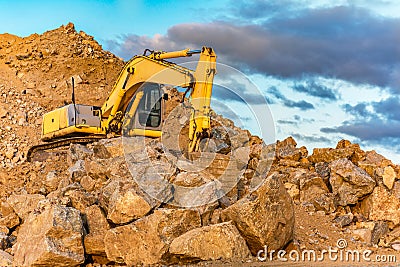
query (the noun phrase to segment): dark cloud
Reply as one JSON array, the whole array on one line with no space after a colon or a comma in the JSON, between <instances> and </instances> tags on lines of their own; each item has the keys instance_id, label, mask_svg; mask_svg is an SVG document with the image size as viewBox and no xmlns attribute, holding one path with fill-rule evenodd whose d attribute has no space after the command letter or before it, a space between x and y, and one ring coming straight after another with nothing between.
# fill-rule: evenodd
<instances>
[{"instance_id":1,"label":"dark cloud","mask_svg":"<svg viewBox=\"0 0 400 267\"><path fill-rule=\"evenodd\" d=\"M297 127L298 126L298 122L289 120L277 120L277 123L280 124L292 125Z\"/></svg>"},{"instance_id":2,"label":"dark cloud","mask_svg":"<svg viewBox=\"0 0 400 267\"><path fill-rule=\"evenodd\" d=\"M357 138L357 142L368 144L380 144L394 149L400 152L400 97L392 96L379 102L363 102L353 106L348 104L342 106L344 111L354 116L354 119L343 122L342 125L334 127L326 127L321 129L321 132L328 133L342 133Z\"/></svg>"},{"instance_id":3,"label":"dark cloud","mask_svg":"<svg viewBox=\"0 0 400 267\"><path fill-rule=\"evenodd\" d=\"M285 14L286 16L295 13L293 11L298 9L296 3L298 4L299 1L284 0L276 1L254 0L252 1L236 0L231 2L232 4L230 9L234 17L239 18L250 20L259 19L266 19L274 17L278 15Z\"/></svg>"},{"instance_id":4,"label":"dark cloud","mask_svg":"<svg viewBox=\"0 0 400 267\"><path fill-rule=\"evenodd\" d=\"M346 104L342 106L343 110L348 113L358 118L368 118L373 116L373 115L368 109L369 104L367 103L360 103L358 104L353 106L349 104Z\"/></svg>"},{"instance_id":5,"label":"dark cloud","mask_svg":"<svg viewBox=\"0 0 400 267\"><path fill-rule=\"evenodd\" d=\"M372 103L372 105L376 113L380 114L387 118L387 119L396 121L400 121L400 97L394 96L393 96L381 101Z\"/></svg>"},{"instance_id":6,"label":"dark cloud","mask_svg":"<svg viewBox=\"0 0 400 267\"><path fill-rule=\"evenodd\" d=\"M286 97L275 87L270 87L267 93L273 96L278 100L285 106L291 108L298 108L302 110L308 110L316 108L314 106L314 105L308 102L303 100L299 101L294 101Z\"/></svg>"},{"instance_id":7,"label":"dark cloud","mask_svg":"<svg viewBox=\"0 0 400 267\"><path fill-rule=\"evenodd\" d=\"M308 110L315 109L314 105L308 102L303 100L299 101L294 101L290 100L286 99L288 100L283 101L283 104L287 107L293 107L298 108L302 110Z\"/></svg>"},{"instance_id":8,"label":"dark cloud","mask_svg":"<svg viewBox=\"0 0 400 267\"><path fill-rule=\"evenodd\" d=\"M332 101L340 99L339 98L339 94L332 89L329 88L323 85L320 85L314 82L315 81L311 81L304 84L296 84L296 85L292 87L295 91L307 94L316 97L328 100L328 101Z\"/></svg>"},{"instance_id":9,"label":"dark cloud","mask_svg":"<svg viewBox=\"0 0 400 267\"><path fill-rule=\"evenodd\" d=\"M238 84L233 85L229 86L222 86L214 83L213 88L213 97L222 101L228 100L229 101L234 101L243 103L251 105L264 104L270 104L271 100L267 98L260 94L256 94L253 92L247 92L244 85Z\"/></svg>"},{"instance_id":10,"label":"dark cloud","mask_svg":"<svg viewBox=\"0 0 400 267\"><path fill-rule=\"evenodd\" d=\"M192 23L175 25L169 29L167 35L157 35L152 37L133 35L128 35L121 38L119 49L114 51L121 56L128 58L134 53L141 53L145 48L169 50L181 49L185 47L197 48L203 45L213 46L219 56L220 62L224 62L249 72L288 78L299 78L305 75L330 77L342 79L356 83L366 83L381 86L390 87L395 91L400 93L399 83L400 77L400 19L377 17L373 15L366 10L349 6L303 10L294 17L276 17L266 20L262 24L238 25L233 22L216 21L211 23ZM244 16L262 16L262 12L269 13L260 7L256 11L249 10L244 12ZM265 2L255 1L261 6Z\"/></svg>"},{"instance_id":11,"label":"dark cloud","mask_svg":"<svg viewBox=\"0 0 400 267\"><path fill-rule=\"evenodd\" d=\"M288 99L274 86L272 86L268 89L267 93L271 95L277 99L280 100L284 100Z\"/></svg>"},{"instance_id":12,"label":"dark cloud","mask_svg":"<svg viewBox=\"0 0 400 267\"><path fill-rule=\"evenodd\" d=\"M378 119L372 119L367 121L345 121L341 126L321 128L321 132L328 133L341 133L356 137L363 141L367 140L370 141L378 141L383 139L394 138L400 138L400 121L386 121Z\"/></svg>"},{"instance_id":13,"label":"dark cloud","mask_svg":"<svg viewBox=\"0 0 400 267\"><path fill-rule=\"evenodd\" d=\"M300 140L307 142L322 143L332 143L332 139L327 138L323 136L317 136L313 135L313 136L299 134L297 133L293 133L291 134L295 139Z\"/></svg>"},{"instance_id":14,"label":"dark cloud","mask_svg":"<svg viewBox=\"0 0 400 267\"><path fill-rule=\"evenodd\" d=\"M356 120L369 120L373 119L376 120L380 119L385 121L400 121L400 97L396 96L392 96L377 102L363 102L353 106L348 104L343 105L342 107L344 111L356 117Z\"/></svg>"}]
</instances>

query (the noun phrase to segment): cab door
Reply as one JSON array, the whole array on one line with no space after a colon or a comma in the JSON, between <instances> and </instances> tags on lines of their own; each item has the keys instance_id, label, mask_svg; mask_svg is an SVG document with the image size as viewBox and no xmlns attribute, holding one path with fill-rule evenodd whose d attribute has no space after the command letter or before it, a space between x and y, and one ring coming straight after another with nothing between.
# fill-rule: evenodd
<instances>
[{"instance_id":1,"label":"cab door","mask_svg":"<svg viewBox=\"0 0 400 267\"><path fill-rule=\"evenodd\" d=\"M125 113L126 113L123 132L124 135L128 134L129 136L136 135L142 135L152 137L157 137L161 136L161 129L163 120L164 108L164 98L163 100L164 93L159 84L147 82L142 84L136 92L128 106Z\"/></svg>"}]
</instances>

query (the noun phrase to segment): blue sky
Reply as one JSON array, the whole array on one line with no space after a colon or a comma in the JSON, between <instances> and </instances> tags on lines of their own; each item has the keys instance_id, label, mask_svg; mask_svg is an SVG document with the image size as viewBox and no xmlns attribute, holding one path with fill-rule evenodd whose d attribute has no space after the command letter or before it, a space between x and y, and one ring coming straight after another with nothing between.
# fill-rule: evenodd
<instances>
[{"instance_id":1,"label":"blue sky","mask_svg":"<svg viewBox=\"0 0 400 267\"><path fill-rule=\"evenodd\" d=\"M360 143L364 150L374 149L396 162L400 161L400 2L393 0L313 1L309 0L253 1L238 0L204 1L10 1L0 0L0 33L6 32L24 36L56 28L71 21L78 30L82 30L95 37L104 47L125 59L142 52L145 48L165 50L182 49L188 47L197 48L203 45L211 45L218 53L218 61L236 68L245 74L257 86L268 103L275 122L276 138L281 139L293 134L299 145L305 145L309 148L335 146L336 142L343 138ZM231 107L242 110L243 103L231 94L222 92L215 92L218 99ZM257 133L252 124L251 115L242 111L241 117L245 125ZM249 89L245 86L241 86L243 92ZM251 97L251 92L247 91L247 95Z\"/></svg>"}]
</instances>

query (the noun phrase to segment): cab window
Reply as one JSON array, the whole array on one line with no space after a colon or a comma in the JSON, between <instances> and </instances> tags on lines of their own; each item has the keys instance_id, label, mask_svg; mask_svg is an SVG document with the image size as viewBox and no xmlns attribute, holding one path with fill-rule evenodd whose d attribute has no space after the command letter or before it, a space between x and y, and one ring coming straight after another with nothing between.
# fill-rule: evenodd
<instances>
[{"instance_id":1,"label":"cab window","mask_svg":"<svg viewBox=\"0 0 400 267\"><path fill-rule=\"evenodd\" d=\"M138 120L140 125L146 127L158 127L161 122L161 109L162 93L159 84L151 83L146 83L141 87L144 93L144 94L139 104L138 109Z\"/></svg>"}]
</instances>

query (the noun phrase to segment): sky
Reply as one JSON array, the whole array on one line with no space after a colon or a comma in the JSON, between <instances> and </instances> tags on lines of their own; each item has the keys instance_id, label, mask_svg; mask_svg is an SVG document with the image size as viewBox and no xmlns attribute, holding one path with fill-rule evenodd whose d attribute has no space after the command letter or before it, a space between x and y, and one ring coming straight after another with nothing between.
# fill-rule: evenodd
<instances>
[{"instance_id":1,"label":"sky","mask_svg":"<svg viewBox=\"0 0 400 267\"><path fill-rule=\"evenodd\" d=\"M248 79L229 84L247 98L243 99L227 90L219 90L221 86L214 87L215 103L223 103L228 107L220 110L225 116L239 118L244 126L250 128L253 133L260 134L253 117L245 108L249 104L256 111L258 119L272 115L274 130L270 129L276 139L282 140L291 134L300 146L305 145L311 154L314 147L334 147L339 140L346 139L360 144L363 150L376 150L396 163L400 162L400 2L396 0L319 0L246 1L242 0L198 1L169 0L163 1L89 1L10 1L0 0L0 33L6 32L22 36L47 31L73 21L77 30L82 30L91 35L106 49L127 60L135 54L141 54L145 48L168 51L188 48L197 49L203 45L212 46L218 55L218 62L234 68ZM261 102L268 103L268 111L261 111ZM223 71L217 74L224 78Z\"/></svg>"}]
</instances>

